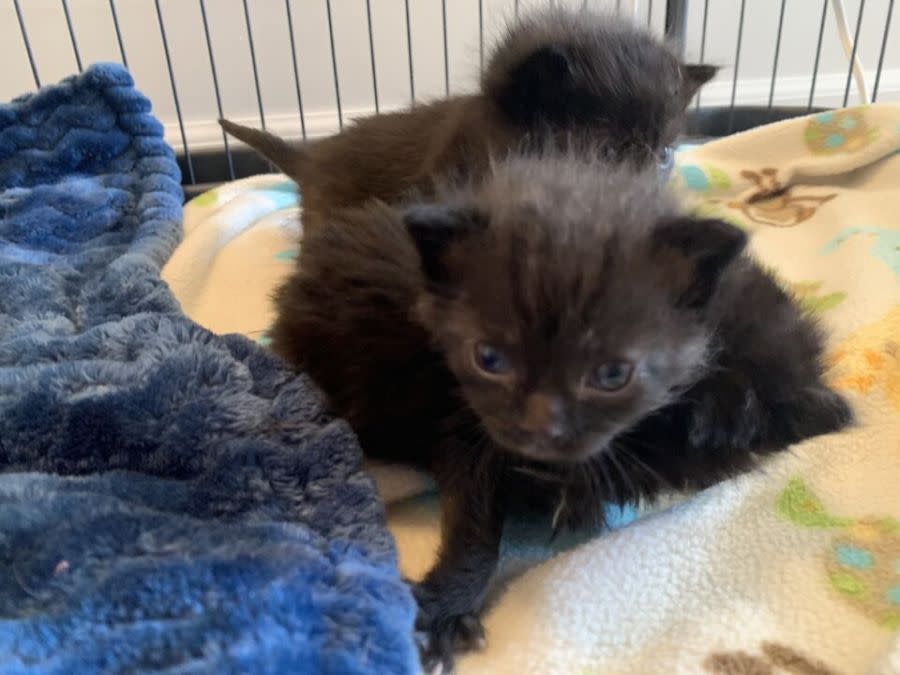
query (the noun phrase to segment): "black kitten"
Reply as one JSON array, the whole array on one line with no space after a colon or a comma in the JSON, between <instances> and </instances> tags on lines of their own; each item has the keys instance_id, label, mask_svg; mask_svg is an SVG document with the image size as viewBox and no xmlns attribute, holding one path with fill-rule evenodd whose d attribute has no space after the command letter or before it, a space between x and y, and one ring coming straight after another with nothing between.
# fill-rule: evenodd
<instances>
[{"instance_id":1,"label":"black kitten","mask_svg":"<svg viewBox=\"0 0 900 675\"><path fill-rule=\"evenodd\" d=\"M539 156L501 161L477 184L444 192L436 203L412 206L401 212L382 205L346 213L305 234L298 270L277 295L279 315L273 334L275 349L319 381L338 413L349 419L369 456L426 467L435 475L442 497L442 545L438 562L415 590L420 604L418 626L428 638L423 654L426 663L451 665L453 652L477 644L483 637L478 617L495 566L504 515L523 505L545 508L559 527L602 521L604 503L651 498L664 489L701 488L750 468L757 457L810 437L840 429L852 421L850 408L822 382L822 340L818 330L771 278L744 255L745 234L728 223L685 216L662 190L654 172L637 173L567 156Z\"/></svg>"},{"instance_id":2,"label":"black kitten","mask_svg":"<svg viewBox=\"0 0 900 675\"><path fill-rule=\"evenodd\" d=\"M644 165L654 164L671 165L671 147L682 127L685 108L698 89L715 75L716 67L683 64L663 43L644 29L608 16L586 12L569 12L558 9L528 17L512 25L489 59L478 94L454 97L402 111L360 119L335 136L296 146L268 133L222 120L225 130L263 154L300 185L304 203L303 220L307 230L333 209L362 205L374 197L393 204L411 190L430 191L434 177L452 174L477 176L487 168L488 157L536 142L540 146L549 138L588 139L606 153Z\"/></svg>"}]
</instances>

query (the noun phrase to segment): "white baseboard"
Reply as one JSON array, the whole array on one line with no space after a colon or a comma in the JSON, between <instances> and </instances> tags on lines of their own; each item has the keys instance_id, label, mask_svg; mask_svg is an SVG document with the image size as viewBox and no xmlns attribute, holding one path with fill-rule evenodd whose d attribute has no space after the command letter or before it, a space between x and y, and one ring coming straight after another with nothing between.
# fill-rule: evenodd
<instances>
[{"instance_id":1,"label":"white baseboard","mask_svg":"<svg viewBox=\"0 0 900 675\"><path fill-rule=\"evenodd\" d=\"M774 105L789 106L804 106L808 104L812 81L810 76L791 76L777 78L774 94ZM813 105L820 107L842 107L847 83L847 72L835 73L822 73L817 77ZM736 105L767 104L772 80L768 78L738 79L736 91ZM727 80L718 80L703 88L701 95L701 103L705 106L730 105L733 83ZM883 70L879 84L878 101L900 100L900 69ZM856 82L851 80L847 105L852 106L859 102ZM865 72L867 88L870 98L875 80L875 71Z\"/></svg>"},{"instance_id":2,"label":"white baseboard","mask_svg":"<svg viewBox=\"0 0 900 675\"><path fill-rule=\"evenodd\" d=\"M215 119L207 120L185 120L185 131L191 150L219 149L223 147L221 130ZM774 104L785 106L804 106L808 104L811 81L808 76L780 77L776 84ZM824 107L838 107L842 105L846 86L846 72L820 74L816 82L814 105ZM736 105L768 104L771 79L738 79L736 94ZM336 110L319 110L305 113L307 137L314 138L329 135L338 131ZM286 138L300 138L299 115L295 112L276 112L266 113L267 130ZM712 83L703 89L701 100L702 106L715 106L730 105L733 82L725 80ZM880 101L900 101L900 69L883 71L878 92ZM177 121L173 120L165 122L166 139L177 151L182 149L182 141ZM375 108L365 107L343 111L345 124L352 119L373 114ZM255 127L259 126L259 117L251 114L229 117L237 123ZM848 106L857 103L855 82L851 82ZM868 72L866 81L870 94L874 83L874 72ZM382 108L382 112L404 108L405 103Z\"/></svg>"}]
</instances>

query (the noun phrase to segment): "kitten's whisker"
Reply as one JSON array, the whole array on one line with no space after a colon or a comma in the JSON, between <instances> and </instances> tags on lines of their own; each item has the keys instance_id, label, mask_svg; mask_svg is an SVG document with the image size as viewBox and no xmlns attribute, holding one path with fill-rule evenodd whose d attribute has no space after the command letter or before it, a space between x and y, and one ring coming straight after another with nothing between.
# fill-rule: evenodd
<instances>
[{"instance_id":1,"label":"kitten's whisker","mask_svg":"<svg viewBox=\"0 0 900 675\"><path fill-rule=\"evenodd\" d=\"M607 456L609 457L612 463L620 474L630 493L630 495L636 498L639 493L634 483L626 470L620 463L614 448L611 448Z\"/></svg>"},{"instance_id":2,"label":"kitten's whisker","mask_svg":"<svg viewBox=\"0 0 900 675\"><path fill-rule=\"evenodd\" d=\"M660 485L671 489L673 487L670 481L661 474L646 463L626 446L617 446L616 450L621 450L621 454L622 458L631 461L633 466L643 471ZM649 444L644 443L644 447L650 448Z\"/></svg>"},{"instance_id":3,"label":"kitten's whisker","mask_svg":"<svg viewBox=\"0 0 900 675\"><path fill-rule=\"evenodd\" d=\"M590 501L594 508L592 510L592 517L594 524L602 528L606 525L605 508L604 502L597 498L603 494L603 490L599 483L600 476L592 461L585 466L590 493Z\"/></svg>"},{"instance_id":4,"label":"kitten's whisker","mask_svg":"<svg viewBox=\"0 0 900 675\"><path fill-rule=\"evenodd\" d=\"M596 464L603 474L604 481L607 485L610 497L616 501L620 501L620 497L618 489L616 489L612 480L607 470L606 463L603 457L600 457Z\"/></svg>"}]
</instances>

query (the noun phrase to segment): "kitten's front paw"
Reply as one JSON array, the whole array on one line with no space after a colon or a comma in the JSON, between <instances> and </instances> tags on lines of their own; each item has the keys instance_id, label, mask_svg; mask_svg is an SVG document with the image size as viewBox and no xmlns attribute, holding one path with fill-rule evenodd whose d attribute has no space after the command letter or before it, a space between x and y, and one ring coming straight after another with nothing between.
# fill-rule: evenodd
<instances>
[{"instance_id":1,"label":"kitten's front paw","mask_svg":"<svg viewBox=\"0 0 900 675\"><path fill-rule=\"evenodd\" d=\"M453 672L455 654L484 648L485 642L485 632L480 620L474 613L452 614L440 603L440 596L435 596L419 587L415 592L419 603L419 611L416 622L416 639L424 672L430 675L448 675Z\"/></svg>"},{"instance_id":2,"label":"kitten's front paw","mask_svg":"<svg viewBox=\"0 0 900 675\"><path fill-rule=\"evenodd\" d=\"M443 618L440 622L433 622L429 625L420 625L417 620L416 638L424 672L430 675L448 675L453 672L455 654L463 652L482 649L485 645L485 632L479 618L471 614Z\"/></svg>"}]
</instances>

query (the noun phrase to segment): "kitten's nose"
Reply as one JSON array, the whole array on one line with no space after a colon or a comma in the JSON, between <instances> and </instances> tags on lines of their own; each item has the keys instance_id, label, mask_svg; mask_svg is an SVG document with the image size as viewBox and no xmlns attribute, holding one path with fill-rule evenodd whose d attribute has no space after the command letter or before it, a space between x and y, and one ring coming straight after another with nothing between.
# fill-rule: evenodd
<instances>
[{"instance_id":1,"label":"kitten's nose","mask_svg":"<svg viewBox=\"0 0 900 675\"><path fill-rule=\"evenodd\" d=\"M562 402L559 398L546 394L536 393L528 396L524 404L523 415L520 425L522 429L530 433L542 434L550 438L557 438L563 436L565 432L564 407Z\"/></svg>"}]
</instances>

